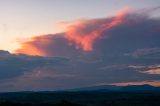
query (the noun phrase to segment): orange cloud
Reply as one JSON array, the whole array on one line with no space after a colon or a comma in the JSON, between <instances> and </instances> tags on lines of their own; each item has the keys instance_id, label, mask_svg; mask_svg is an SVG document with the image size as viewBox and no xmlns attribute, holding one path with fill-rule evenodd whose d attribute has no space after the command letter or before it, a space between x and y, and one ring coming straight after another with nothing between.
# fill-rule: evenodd
<instances>
[{"instance_id":1,"label":"orange cloud","mask_svg":"<svg viewBox=\"0 0 160 106\"><path fill-rule=\"evenodd\" d=\"M37 44L34 44L39 42L35 42L38 40L36 39L40 39L40 37L34 37L29 40L27 41L20 42L21 46L20 49L15 50L15 53L19 53L31 55L45 56L45 55L44 51L43 51L38 48L36 47L38 46L34 46ZM43 42L43 44L41 41L41 45L43 45L47 42Z\"/></svg>"},{"instance_id":2,"label":"orange cloud","mask_svg":"<svg viewBox=\"0 0 160 106\"><path fill-rule=\"evenodd\" d=\"M48 56L70 56L68 57L72 56L72 57L76 56L79 52L79 50L75 49L74 45L71 45L69 41L68 40L64 38L64 33L60 33L56 34L51 34L43 35L30 38L32 39L27 40L23 41L25 40L19 42L21 47L13 52L18 53L20 53L30 55Z\"/></svg>"},{"instance_id":3,"label":"orange cloud","mask_svg":"<svg viewBox=\"0 0 160 106\"><path fill-rule=\"evenodd\" d=\"M21 53L30 55L34 55L45 56L50 54L51 51L52 56L54 51L54 54L58 53L57 48L59 51L63 52L64 48L66 47L69 48L73 51L76 51L75 50L81 48L84 51L92 51L93 49L93 45L96 40L102 38L103 33L108 31L113 28L123 23L125 17L128 13L128 7L126 10L126 8L117 13L118 14L114 17L101 19L80 20L75 22L67 22L63 21L59 22L59 27L61 26L66 30L64 33L58 34L51 34L39 36L34 37L26 41L19 42L21 45L20 49L16 50L15 49L15 53ZM57 50L52 51L47 47L51 47L49 46L52 45L51 49L55 49ZM56 37L52 37L55 35L59 35L62 37L60 38ZM58 40L59 38L60 42L58 43L57 39ZM76 49L74 50L73 50L73 46ZM61 45L66 46L64 47L62 47L63 46ZM57 47L58 46L59 46L61 47ZM56 42L56 46L55 44Z\"/></svg>"},{"instance_id":4,"label":"orange cloud","mask_svg":"<svg viewBox=\"0 0 160 106\"><path fill-rule=\"evenodd\" d=\"M152 69L145 71L141 72L143 73L150 74L160 74L160 68L156 68L158 69Z\"/></svg>"},{"instance_id":5,"label":"orange cloud","mask_svg":"<svg viewBox=\"0 0 160 106\"><path fill-rule=\"evenodd\" d=\"M114 85L121 86L134 85L141 85L148 84L154 86L160 86L160 80L153 80L149 81L145 81L133 82L129 82L115 83L102 83L97 85Z\"/></svg>"},{"instance_id":6,"label":"orange cloud","mask_svg":"<svg viewBox=\"0 0 160 106\"><path fill-rule=\"evenodd\" d=\"M71 25L70 25L67 27L66 36L65 36L68 40L73 41L73 42L77 44L76 45L77 48L81 48L85 51L91 51L93 49L93 45L97 38L98 39L102 37L103 36L101 36L104 31L106 32L107 31L119 25L123 22L125 17L128 13L128 8L126 8L118 12L116 16L112 18L110 22L107 21L98 25L95 28L94 26L99 23L97 23L97 20L83 20L76 22ZM85 26L89 26L89 28L88 28Z\"/></svg>"}]
</instances>

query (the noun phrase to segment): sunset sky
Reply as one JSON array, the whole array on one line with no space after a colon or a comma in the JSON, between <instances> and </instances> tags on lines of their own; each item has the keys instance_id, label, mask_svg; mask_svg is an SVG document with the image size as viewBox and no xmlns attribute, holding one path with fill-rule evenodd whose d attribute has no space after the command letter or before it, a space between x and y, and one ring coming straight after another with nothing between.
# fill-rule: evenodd
<instances>
[{"instance_id":1,"label":"sunset sky","mask_svg":"<svg viewBox=\"0 0 160 106\"><path fill-rule=\"evenodd\" d=\"M0 44L0 49L2 49L12 51L13 51L20 46L19 45L16 40L19 40L30 37L43 34L54 33L63 31L63 29L57 26L56 23L62 21L74 21L78 19L102 18L109 16L115 15L116 12L121 9L125 7L138 8L151 8L159 6L160 2L159 0L119 0L121 1L113 0L1 0L0 3L0 12L1 16L0 21L0 37L1 35ZM160 14L157 10L156 14Z\"/></svg>"},{"instance_id":2,"label":"sunset sky","mask_svg":"<svg viewBox=\"0 0 160 106\"><path fill-rule=\"evenodd\" d=\"M132 84L151 84L156 86L160 86L160 0L0 0L0 69L0 91L10 91L33 90L52 90L90 86L94 85L111 84L123 85Z\"/></svg>"}]
</instances>

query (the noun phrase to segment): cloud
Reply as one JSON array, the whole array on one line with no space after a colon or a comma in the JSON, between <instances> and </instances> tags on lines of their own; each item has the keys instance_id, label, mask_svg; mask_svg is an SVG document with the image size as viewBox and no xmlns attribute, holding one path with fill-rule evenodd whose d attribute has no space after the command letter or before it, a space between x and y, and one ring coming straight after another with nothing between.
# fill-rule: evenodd
<instances>
[{"instance_id":1,"label":"cloud","mask_svg":"<svg viewBox=\"0 0 160 106\"><path fill-rule=\"evenodd\" d=\"M86 19L80 20L73 22L67 23L65 32L57 34L53 34L43 35L37 36L30 39L28 41L20 42L21 46L22 47L15 51L17 53L22 53L31 55L50 56L59 56L76 57L81 55L81 56L90 54L101 58L105 58L110 55L115 55L113 56L122 55L135 56L135 53L142 49L141 53L146 50L150 51L151 52L158 52L160 44L159 41L160 37L159 35L160 31L158 29L160 26L160 20L157 18L150 18L146 12L141 12L141 14L135 11L130 11L126 9L117 14L116 16L96 19Z\"/></svg>"},{"instance_id":2,"label":"cloud","mask_svg":"<svg viewBox=\"0 0 160 106\"><path fill-rule=\"evenodd\" d=\"M51 58L46 57L34 56L30 56L22 54L17 54L19 55L8 53L10 52L4 51L1 50L0 53L0 79L5 79L12 78L23 75L26 71L29 72L27 71L32 71L34 69L38 67L40 68L45 66L46 67L58 65L62 65L64 63L68 61L68 59L64 57L49 57Z\"/></svg>"},{"instance_id":3,"label":"cloud","mask_svg":"<svg viewBox=\"0 0 160 106\"><path fill-rule=\"evenodd\" d=\"M156 47L158 48L148 48L138 49L133 52L129 54L127 54L136 58L142 57L151 58L156 57L154 58L159 58L160 57L159 53L160 55L160 48Z\"/></svg>"},{"instance_id":4,"label":"cloud","mask_svg":"<svg viewBox=\"0 0 160 106\"><path fill-rule=\"evenodd\" d=\"M87 20L83 20L76 22L71 25L68 26L67 29L65 37L69 40L75 42L77 48L81 48L85 51L92 51L94 42L98 39L100 39L102 37L102 33L107 31L113 28L118 26L123 23L124 19L126 16L128 12L128 9L124 8L126 9L121 10L123 11L118 12L118 14L116 16L109 19L110 18L102 19L97 20L99 19Z\"/></svg>"},{"instance_id":5,"label":"cloud","mask_svg":"<svg viewBox=\"0 0 160 106\"><path fill-rule=\"evenodd\" d=\"M156 68L158 69L152 69L145 71L141 72L143 73L150 74L160 74L160 68Z\"/></svg>"},{"instance_id":6,"label":"cloud","mask_svg":"<svg viewBox=\"0 0 160 106\"><path fill-rule=\"evenodd\" d=\"M61 33L57 34L51 34L39 36L31 38L29 41L22 42L21 44L21 48L14 51L17 53L21 53L29 55L33 55L48 56L65 56L72 57L78 55L80 51L77 50L68 40L64 38L64 33Z\"/></svg>"},{"instance_id":7,"label":"cloud","mask_svg":"<svg viewBox=\"0 0 160 106\"><path fill-rule=\"evenodd\" d=\"M149 81L144 81L134 82L120 83L112 83L111 85L123 86L132 85L140 85L149 84L155 86L160 86L160 82L159 84L160 80L152 80L154 81L151 80ZM99 85L105 85L103 83Z\"/></svg>"},{"instance_id":8,"label":"cloud","mask_svg":"<svg viewBox=\"0 0 160 106\"><path fill-rule=\"evenodd\" d=\"M160 66L156 64L148 65L136 63L132 64L128 63L127 64L116 62L114 63L102 60L98 60L94 61L92 60L87 61L82 58L76 58L58 57L36 56L32 56L21 54L12 54L6 51L0 51L0 59L1 57L0 64L0 83L1 83L0 87L0 91L17 91L22 90L20 91L33 90L55 90L66 89L70 88L86 86L90 85L94 85L102 83L120 83L135 82L139 82L149 80L159 80L159 75L155 75L146 73L142 73L141 71L149 70L151 68L157 68Z\"/></svg>"},{"instance_id":9,"label":"cloud","mask_svg":"<svg viewBox=\"0 0 160 106\"><path fill-rule=\"evenodd\" d=\"M22 53L30 55L35 55L46 56L50 55L54 56L62 52L63 49L66 53L65 49L69 49L71 51L70 53L78 51L78 49L81 49L85 51L92 51L94 42L102 37L102 33L107 31L121 24L123 24L122 23L124 19L127 14L128 8L124 8L123 10L119 11L115 17L106 18L102 19L97 19L83 20L79 20L68 24L67 22L67 26L64 22L59 23L61 24L59 25L66 26L66 30L64 33L54 34L43 35L34 37L28 40L23 42L18 42L21 43L21 48L14 51L17 53ZM47 48L51 49L51 47L53 51L47 49ZM61 51L57 53L56 54L57 51Z\"/></svg>"},{"instance_id":10,"label":"cloud","mask_svg":"<svg viewBox=\"0 0 160 106\"><path fill-rule=\"evenodd\" d=\"M28 90L26 91L31 90L54 90L58 88L60 89L64 89L63 88L65 84L61 81L70 80L68 79L72 79L76 76L67 73L63 73L59 70L56 70L58 69L52 67L52 69L47 67L40 67L42 68L38 68L31 70L33 71L27 71L22 75L12 79L13 80L9 81L9 84L13 86L12 87L15 91L17 88L17 90L21 89L22 90Z\"/></svg>"},{"instance_id":11,"label":"cloud","mask_svg":"<svg viewBox=\"0 0 160 106\"><path fill-rule=\"evenodd\" d=\"M146 66L138 65L130 65L127 67L131 68L138 69L146 68Z\"/></svg>"},{"instance_id":12,"label":"cloud","mask_svg":"<svg viewBox=\"0 0 160 106\"><path fill-rule=\"evenodd\" d=\"M154 81L156 82L151 84L156 84L160 79L159 74L152 74L150 73L160 72L154 69L159 69L159 65L160 61L159 56L160 44L159 40L160 38L159 34L160 34L160 18L151 18L150 15L145 12L138 13L137 11L131 11L125 10L112 17L101 18L95 19L86 19L73 22L67 23L65 32L55 34L39 35L22 42L19 42L22 46L14 52L17 54L12 54L6 51L0 51L0 90L6 90L5 88L17 90L52 90L64 88L70 88L86 86L90 85L94 85L102 83L120 83Z\"/></svg>"},{"instance_id":13,"label":"cloud","mask_svg":"<svg viewBox=\"0 0 160 106\"><path fill-rule=\"evenodd\" d=\"M0 56L3 56L1 57L5 56L9 56L10 54L8 51L0 50Z\"/></svg>"}]
</instances>

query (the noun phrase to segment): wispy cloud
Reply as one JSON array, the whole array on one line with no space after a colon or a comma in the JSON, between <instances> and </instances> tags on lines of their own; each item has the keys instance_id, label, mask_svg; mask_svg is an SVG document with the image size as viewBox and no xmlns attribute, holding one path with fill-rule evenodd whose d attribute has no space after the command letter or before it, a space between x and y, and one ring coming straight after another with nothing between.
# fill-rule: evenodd
<instances>
[{"instance_id":1,"label":"wispy cloud","mask_svg":"<svg viewBox=\"0 0 160 106\"><path fill-rule=\"evenodd\" d=\"M160 80L152 80L154 81L151 80L149 81L145 81L133 82L119 83L113 83L110 85L117 85L121 86L134 85L142 85L147 84L155 86L160 86L160 82L159 84Z\"/></svg>"},{"instance_id":2,"label":"wispy cloud","mask_svg":"<svg viewBox=\"0 0 160 106\"><path fill-rule=\"evenodd\" d=\"M150 69L146 71L141 72L143 73L150 74L160 74L160 68L156 68L158 69Z\"/></svg>"}]
</instances>

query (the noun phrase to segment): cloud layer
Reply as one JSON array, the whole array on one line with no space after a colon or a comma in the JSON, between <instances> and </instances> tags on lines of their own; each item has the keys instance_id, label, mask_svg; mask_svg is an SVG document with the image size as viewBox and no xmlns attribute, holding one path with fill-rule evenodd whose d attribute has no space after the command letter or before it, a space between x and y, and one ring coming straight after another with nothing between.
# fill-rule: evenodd
<instances>
[{"instance_id":1,"label":"cloud layer","mask_svg":"<svg viewBox=\"0 0 160 106\"><path fill-rule=\"evenodd\" d=\"M91 53L99 52L104 53L117 52L117 53L121 52L125 52L127 53L136 51L140 49L143 49L149 52L149 49L152 53L152 49L156 49L153 51L158 51L160 44L159 42L160 36L159 37L160 29L159 31L160 23L159 19L151 18L150 15L145 12L141 12L131 11L131 12L127 9L121 10L123 11L118 12L116 16L98 19L82 20L76 21L67 25L66 26L66 31L62 33L56 34L52 34L37 36L32 38L27 41L23 42L21 42L21 48L15 51L18 53L22 53L31 55L52 56L63 56L71 54L71 58L73 54L77 55L82 54L87 52Z\"/></svg>"},{"instance_id":2,"label":"cloud layer","mask_svg":"<svg viewBox=\"0 0 160 106\"><path fill-rule=\"evenodd\" d=\"M117 83L117 84L138 83L144 82L148 83L152 82L152 84L158 83L160 79L159 69L160 61L160 41L159 43L160 35L160 19L151 17L151 15L144 12L140 12L134 11L130 12L127 8L125 10L118 12L116 16L97 19L89 19L77 21L70 23L66 26L66 31L61 33L55 34L50 34L37 36L30 39L21 43L21 48L15 51L16 54L12 54L6 51L0 51L0 83L1 81L0 89L1 91L10 90L51 90L78 87L92 85Z\"/></svg>"}]
</instances>

